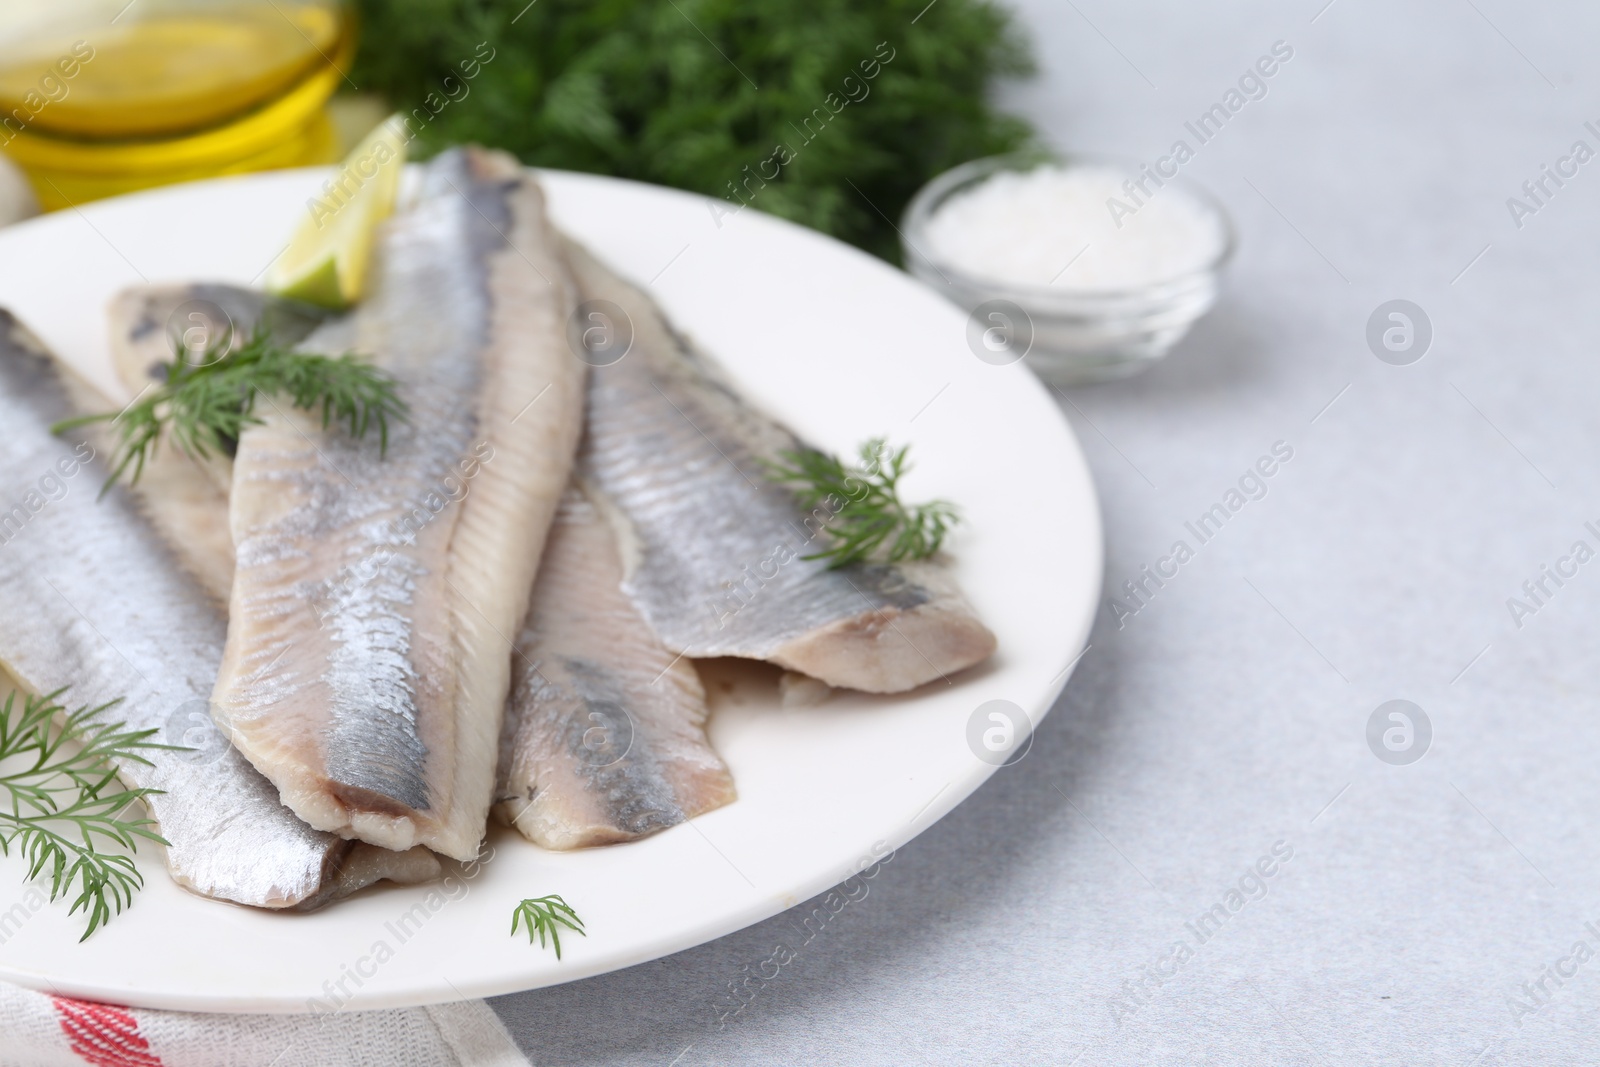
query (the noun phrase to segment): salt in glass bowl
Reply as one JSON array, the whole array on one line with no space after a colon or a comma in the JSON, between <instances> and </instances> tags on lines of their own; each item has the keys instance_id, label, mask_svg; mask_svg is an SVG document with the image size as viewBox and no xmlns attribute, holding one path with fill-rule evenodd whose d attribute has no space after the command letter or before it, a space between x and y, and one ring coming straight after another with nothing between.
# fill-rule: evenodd
<instances>
[{"instance_id":1,"label":"salt in glass bowl","mask_svg":"<svg viewBox=\"0 0 1600 1067\"><path fill-rule=\"evenodd\" d=\"M904 259L910 272L971 313L967 337L975 354L989 363L1002 364L1024 359L1045 380L1064 385L1110 380L1135 374L1163 358L1218 298L1221 271L1235 250L1234 230L1225 211L1213 197L1181 175L1163 179L1163 186L1180 188L1194 204L1213 216L1221 236L1218 249L1200 268L1127 288L1072 288L1058 285L1028 286L983 276L959 263L940 260L927 236L930 219L949 199L1004 171L1027 172L1042 166L1069 168L1080 165L1114 168L1133 178L1139 176L1138 166L1122 160L1085 156L1059 156L1027 152L981 158L958 166L934 178L919 191L907 207L901 228ZM1064 263L1077 250L1062 249Z\"/></svg>"}]
</instances>

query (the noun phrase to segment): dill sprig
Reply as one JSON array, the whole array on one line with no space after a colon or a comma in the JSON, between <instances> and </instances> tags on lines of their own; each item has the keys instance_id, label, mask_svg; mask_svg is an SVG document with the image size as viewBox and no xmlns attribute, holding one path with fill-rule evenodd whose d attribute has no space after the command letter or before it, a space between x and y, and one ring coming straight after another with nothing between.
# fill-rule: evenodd
<instances>
[{"instance_id":1,"label":"dill sprig","mask_svg":"<svg viewBox=\"0 0 1600 1067\"><path fill-rule=\"evenodd\" d=\"M84 910L88 923L80 942L126 907L143 882L131 856L140 838L166 845L153 820L140 816L134 803L161 790L123 788L116 778L116 764L133 761L148 764L140 750L171 748L149 740L157 730L134 730L99 718L116 701L97 707L81 707L69 713L57 700L62 690L40 696L28 696L19 709L13 692L0 707L0 854L9 855L14 845L28 862L28 880L44 875L50 881L50 899L71 898L69 915ZM106 851L114 846L127 851Z\"/></svg>"},{"instance_id":2,"label":"dill sprig","mask_svg":"<svg viewBox=\"0 0 1600 1067\"><path fill-rule=\"evenodd\" d=\"M859 466L848 467L836 457L810 449L780 453L785 463L764 463L769 479L793 486L802 509L813 513L820 509L833 514L822 530L832 543L825 549L802 558L827 560L834 569L880 557L890 563L928 558L938 551L948 530L960 520L959 509L948 501L936 500L920 505L906 505L899 497L899 481L910 468L907 462L908 445L891 451L885 438L876 437L859 446Z\"/></svg>"},{"instance_id":3,"label":"dill sprig","mask_svg":"<svg viewBox=\"0 0 1600 1067\"><path fill-rule=\"evenodd\" d=\"M231 453L245 427L263 422L254 414L257 396L283 394L295 408L311 411L321 408L323 428L339 422L359 439L374 425L380 436L380 453L386 452L389 419L404 419L408 409L388 374L348 353L337 357L297 351L276 342L265 328L258 325L248 341L236 347L230 330L198 355L177 342L173 361L163 364L165 380L149 389L124 410L67 419L52 426L54 433L106 420L118 429L120 438L102 494L131 466L133 483L138 481L148 458L154 454L165 428L181 450L202 459L216 452Z\"/></svg>"},{"instance_id":4,"label":"dill sprig","mask_svg":"<svg viewBox=\"0 0 1600 1067\"><path fill-rule=\"evenodd\" d=\"M511 934L515 935L520 925L525 923L531 945L537 931L540 947L545 947L547 933L558 960L562 957L558 930L563 926L586 937L582 921L560 895L549 895L544 897L522 900L514 910Z\"/></svg>"}]
</instances>

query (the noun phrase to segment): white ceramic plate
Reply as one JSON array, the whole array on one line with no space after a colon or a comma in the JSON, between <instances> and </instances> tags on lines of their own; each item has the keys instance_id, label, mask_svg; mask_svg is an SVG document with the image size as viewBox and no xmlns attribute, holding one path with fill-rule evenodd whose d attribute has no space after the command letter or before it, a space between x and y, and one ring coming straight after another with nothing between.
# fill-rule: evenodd
<instances>
[{"instance_id":1,"label":"white ceramic plate","mask_svg":"<svg viewBox=\"0 0 1600 1067\"><path fill-rule=\"evenodd\" d=\"M818 708L781 709L770 670L716 665L708 672L714 744L730 765L741 797L735 804L641 842L568 854L549 853L500 830L490 836L496 854L475 876L425 888L379 888L314 914L274 914L200 899L173 886L151 849L139 856L148 883L131 908L84 944L64 904L31 906L18 858L0 861L0 978L31 987L130 1005L176 1009L275 1012L401 1006L497 994L579 979L685 949L752 924L823 891L929 826L977 788L995 768L968 749L968 721L981 703L1009 699L1038 721L1064 684L1094 616L1102 568L1101 528L1090 476L1068 425L1025 366L984 364L967 348L965 315L898 270L815 232L748 210L730 217L699 196L625 181L557 172L544 174L554 220L622 272L647 284L670 316L724 362L751 397L816 444L843 452L874 433L913 444L909 496L958 501L968 518L951 544L965 591L1000 640L993 662L897 699L838 693ZM93 380L111 387L103 308L115 290L143 279L258 282L327 173L309 170L217 180L100 202L0 231L0 300ZM517 900L559 892L587 920L588 937L565 937L563 960L507 933Z\"/></svg>"}]
</instances>

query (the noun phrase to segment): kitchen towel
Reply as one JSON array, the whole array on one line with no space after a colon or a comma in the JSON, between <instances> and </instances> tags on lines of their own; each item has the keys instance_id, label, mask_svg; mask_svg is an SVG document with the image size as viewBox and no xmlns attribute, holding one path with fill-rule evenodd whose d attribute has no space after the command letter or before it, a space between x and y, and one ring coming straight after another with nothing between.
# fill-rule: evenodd
<instances>
[{"instance_id":1,"label":"kitchen towel","mask_svg":"<svg viewBox=\"0 0 1600 1067\"><path fill-rule=\"evenodd\" d=\"M36 992L0 983L0 1067L366 1067L531 1067L486 1002L474 1000L421 1008L303 1015L236 1015L133 1009Z\"/></svg>"}]
</instances>

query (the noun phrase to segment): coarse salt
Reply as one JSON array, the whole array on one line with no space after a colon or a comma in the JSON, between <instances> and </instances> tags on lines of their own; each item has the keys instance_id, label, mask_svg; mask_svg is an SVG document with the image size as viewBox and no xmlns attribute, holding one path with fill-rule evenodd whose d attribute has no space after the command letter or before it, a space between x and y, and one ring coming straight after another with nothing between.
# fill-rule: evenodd
<instances>
[{"instance_id":1,"label":"coarse salt","mask_svg":"<svg viewBox=\"0 0 1600 1067\"><path fill-rule=\"evenodd\" d=\"M1022 286L1078 290L1105 290L1138 288L1195 272L1214 263L1227 238L1217 212L1181 188L1146 186L1154 195L1131 196L1125 187L1129 174L1105 165L1045 166L1024 172L1002 171L947 199L928 219L926 234L928 256L973 278ZM1113 198L1123 205L1118 226L1108 205ZM1124 209L1139 204L1131 215Z\"/></svg>"}]
</instances>

